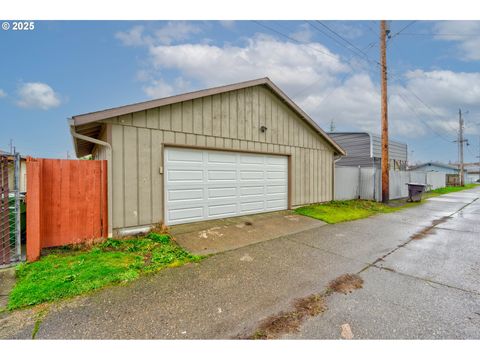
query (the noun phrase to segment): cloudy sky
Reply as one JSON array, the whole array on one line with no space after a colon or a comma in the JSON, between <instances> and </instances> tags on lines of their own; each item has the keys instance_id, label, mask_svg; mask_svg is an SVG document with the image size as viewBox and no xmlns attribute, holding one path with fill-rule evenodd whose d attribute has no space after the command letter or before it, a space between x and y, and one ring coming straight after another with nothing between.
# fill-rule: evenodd
<instances>
[{"instance_id":1,"label":"cloudy sky","mask_svg":"<svg viewBox=\"0 0 480 360\"><path fill-rule=\"evenodd\" d=\"M267 76L279 86L323 128L328 131L333 124L336 131L361 131L380 132L380 106L378 21L143 21L36 21L34 31L0 31L0 149L7 150L11 138L21 153L46 157L64 157L73 150L66 119L73 115L194 90ZM391 21L391 37L388 41L390 137L408 143L410 159L414 162L432 160L447 162L457 160L457 150L458 108L465 112L465 132L470 144L465 151L467 161L474 161L479 152L480 122L480 21Z\"/></svg>"}]
</instances>

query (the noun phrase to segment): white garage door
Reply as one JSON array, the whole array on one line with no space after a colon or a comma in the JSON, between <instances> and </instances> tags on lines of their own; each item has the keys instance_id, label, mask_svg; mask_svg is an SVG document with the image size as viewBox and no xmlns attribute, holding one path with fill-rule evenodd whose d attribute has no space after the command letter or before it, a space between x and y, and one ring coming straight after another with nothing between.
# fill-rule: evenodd
<instances>
[{"instance_id":1,"label":"white garage door","mask_svg":"<svg viewBox=\"0 0 480 360\"><path fill-rule=\"evenodd\" d=\"M166 224L170 225L256 213L288 209L288 160L286 156L256 154L166 147L164 156L165 160L165 214Z\"/></svg>"}]
</instances>

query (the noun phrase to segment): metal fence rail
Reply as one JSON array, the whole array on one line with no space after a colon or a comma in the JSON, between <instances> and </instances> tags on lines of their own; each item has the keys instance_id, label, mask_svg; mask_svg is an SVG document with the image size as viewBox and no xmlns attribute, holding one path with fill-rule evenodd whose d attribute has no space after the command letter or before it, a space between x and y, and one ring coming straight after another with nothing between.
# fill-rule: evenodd
<instances>
[{"instance_id":1,"label":"metal fence rail","mask_svg":"<svg viewBox=\"0 0 480 360\"><path fill-rule=\"evenodd\" d=\"M20 194L19 189L20 157L17 153L12 155L4 154L0 154L0 267L10 266L21 260L21 235L20 212Z\"/></svg>"}]
</instances>

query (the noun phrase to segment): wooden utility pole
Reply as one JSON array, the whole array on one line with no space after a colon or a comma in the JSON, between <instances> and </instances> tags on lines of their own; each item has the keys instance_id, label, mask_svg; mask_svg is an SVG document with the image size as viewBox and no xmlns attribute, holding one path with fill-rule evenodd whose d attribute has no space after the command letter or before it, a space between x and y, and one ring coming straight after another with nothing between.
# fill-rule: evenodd
<instances>
[{"instance_id":1,"label":"wooden utility pole","mask_svg":"<svg viewBox=\"0 0 480 360\"><path fill-rule=\"evenodd\" d=\"M459 140L458 138L459 146L459 160L460 164L459 168L460 186L464 187L464 148L463 144L465 140L463 138L463 129L464 125L463 124L463 120L462 116L461 109L459 109Z\"/></svg>"},{"instance_id":2,"label":"wooden utility pole","mask_svg":"<svg viewBox=\"0 0 480 360\"><path fill-rule=\"evenodd\" d=\"M386 42L387 32L386 21L382 20L380 23L380 46L381 74L381 108L382 130L381 138L382 142L382 156L381 160L382 178L382 202L389 202L389 165L388 142L388 115L387 92L387 71L386 48Z\"/></svg>"}]
</instances>

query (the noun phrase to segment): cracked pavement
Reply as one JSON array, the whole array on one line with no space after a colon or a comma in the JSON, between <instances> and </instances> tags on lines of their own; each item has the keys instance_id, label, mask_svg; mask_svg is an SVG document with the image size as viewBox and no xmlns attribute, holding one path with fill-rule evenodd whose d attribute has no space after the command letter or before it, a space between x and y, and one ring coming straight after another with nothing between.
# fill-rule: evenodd
<instances>
[{"instance_id":1,"label":"cracked pavement","mask_svg":"<svg viewBox=\"0 0 480 360\"><path fill-rule=\"evenodd\" d=\"M355 339L480 339L480 188L428 199L425 204L390 214L379 215L356 221L320 227L212 256L199 263L165 270L124 286L111 287L95 293L52 305L38 328L36 339L111 339L126 338L223 339L251 333L264 318L289 308L294 299L323 291L331 279L346 273L358 273L364 280L363 288L346 295L335 293L328 297L326 311L321 315L307 319L297 333L286 334L283 338L300 339L339 339L347 324ZM0 331L0 338L31 338L34 321L16 321L19 325ZM5 324L9 314L0 316L0 325ZM32 310L23 310L27 318ZM16 317L22 316L20 311L14 313Z\"/></svg>"}]
</instances>

